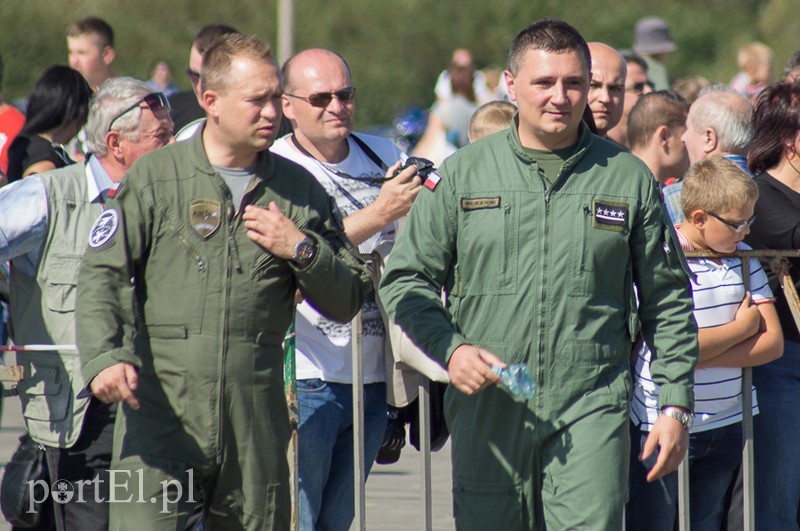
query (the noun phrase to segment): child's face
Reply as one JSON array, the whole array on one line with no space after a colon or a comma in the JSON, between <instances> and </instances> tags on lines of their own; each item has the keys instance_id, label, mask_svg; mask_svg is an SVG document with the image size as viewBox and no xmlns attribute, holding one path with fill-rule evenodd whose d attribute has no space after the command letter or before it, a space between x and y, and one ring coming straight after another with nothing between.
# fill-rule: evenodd
<instances>
[{"instance_id":1,"label":"child's face","mask_svg":"<svg viewBox=\"0 0 800 531\"><path fill-rule=\"evenodd\" d=\"M705 221L700 232L701 237L707 247L717 252L726 253L735 251L737 245L751 230L748 222L752 222L755 201L751 201L741 208L728 210L724 212L714 212L706 211ZM743 226L742 230L736 230L735 226Z\"/></svg>"}]
</instances>

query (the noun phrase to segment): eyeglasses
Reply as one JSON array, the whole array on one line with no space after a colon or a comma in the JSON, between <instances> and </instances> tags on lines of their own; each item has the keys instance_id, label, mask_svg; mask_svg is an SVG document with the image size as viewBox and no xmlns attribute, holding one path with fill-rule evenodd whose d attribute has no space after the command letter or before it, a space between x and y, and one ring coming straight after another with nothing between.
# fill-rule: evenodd
<instances>
[{"instance_id":1,"label":"eyeglasses","mask_svg":"<svg viewBox=\"0 0 800 531\"><path fill-rule=\"evenodd\" d=\"M284 93L285 96L291 97L307 101L311 106L321 108L326 108L331 102L334 96L342 103L349 103L354 101L356 89L353 87L347 87L335 92L328 92L314 93L306 97L292 94Z\"/></svg>"},{"instance_id":2,"label":"eyeglasses","mask_svg":"<svg viewBox=\"0 0 800 531\"><path fill-rule=\"evenodd\" d=\"M193 83L197 82L200 78L201 74L200 73L195 71L188 67L185 71L186 75L189 77L191 82Z\"/></svg>"},{"instance_id":3,"label":"eyeglasses","mask_svg":"<svg viewBox=\"0 0 800 531\"><path fill-rule=\"evenodd\" d=\"M707 214L715 218L719 221L723 223L731 228L737 232L742 232L753 225L757 215L753 215L749 220L742 222L733 222L725 219L711 212L706 211Z\"/></svg>"},{"instance_id":4,"label":"eyeglasses","mask_svg":"<svg viewBox=\"0 0 800 531\"><path fill-rule=\"evenodd\" d=\"M166 96L160 92L155 92L147 95L117 115L110 123L108 129L109 133L112 129L113 125L117 120L130 111L138 107L144 102L150 110L155 113L156 112L163 109L171 110L169 102Z\"/></svg>"},{"instance_id":5,"label":"eyeglasses","mask_svg":"<svg viewBox=\"0 0 800 531\"><path fill-rule=\"evenodd\" d=\"M645 87L649 87L652 91L655 88L654 83L649 80L645 82L637 82L632 85L626 88L626 92L636 92L640 93L644 91Z\"/></svg>"}]
</instances>

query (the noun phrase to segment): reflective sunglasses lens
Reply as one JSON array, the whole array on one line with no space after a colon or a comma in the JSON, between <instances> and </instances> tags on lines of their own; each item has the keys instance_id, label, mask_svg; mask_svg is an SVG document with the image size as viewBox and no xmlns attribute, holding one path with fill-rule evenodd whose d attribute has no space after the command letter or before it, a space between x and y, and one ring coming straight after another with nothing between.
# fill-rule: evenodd
<instances>
[{"instance_id":1,"label":"reflective sunglasses lens","mask_svg":"<svg viewBox=\"0 0 800 531\"><path fill-rule=\"evenodd\" d=\"M149 107L151 111L155 112L165 108L170 109L169 101L167 99L163 94L164 93L153 93L149 94L143 98L143 102Z\"/></svg>"},{"instance_id":2,"label":"reflective sunglasses lens","mask_svg":"<svg viewBox=\"0 0 800 531\"><path fill-rule=\"evenodd\" d=\"M342 103L347 103L353 100L355 95L355 88L350 87L337 91L336 96Z\"/></svg>"},{"instance_id":3,"label":"reflective sunglasses lens","mask_svg":"<svg viewBox=\"0 0 800 531\"><path fill-rule=\"evenodd\" d=\"M315 107L325 108L329 105L334 95L330 93L313 93L308 98L308 103Z\"/></svg>"}]
</instances>

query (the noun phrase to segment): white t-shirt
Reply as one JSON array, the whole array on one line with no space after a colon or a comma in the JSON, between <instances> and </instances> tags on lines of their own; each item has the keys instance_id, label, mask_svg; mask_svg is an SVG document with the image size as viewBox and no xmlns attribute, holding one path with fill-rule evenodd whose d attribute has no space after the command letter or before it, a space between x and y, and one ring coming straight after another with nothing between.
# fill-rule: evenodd
<instances>
[{"instance_id":1,"label":"white t-shirt","mask_svg":"<svg viewBox=\"0 0 800 531\"><path fill-rule=\"evenodd\" d=\"M319 314L309 303L304 301L297 307L296 332L296 379L320 378L326 381L342 383L352 383L352 367L351 324L332 321ZM386 172L378 167L353 139L348 136L349 154L343 161L337 164L323 163L298 151L289 135L276 141L271 148L272 152L300 164L310 172L333 198L344 218L376 201L381 186L360 181L365 178L383 178ZM386 333L374 295L370 295L362 308L364 383L385 382L384 345ZM358 133L359 139L364 141L387 166L407 157L390 140ZM385 257L390 251L396 235L396 222L359 244L359 251L365 255L377 250Z\"/></svg>"},{"instance_id":2,"label":"white t-shirt","mask_svg":"<svg viewBox=\"0 0 800 531\"><path fill-rule=\"evenodd\" d=\"M739 258L722 258L722 266L709 259L699 258L686 260L693 275L691 279L694 307L693 313L699 328L709 328L726 324L734 320L745 293L742 275L742 264ZM690 432L695 433L722 427L740 422L742 418L742 368L715 367L694 370L695 383L694 390L695 401L694 424ZM653 381L650 369L652 352L644 344L638 355L635 366L634 390L630 418L636 424L641 423L642 431L650 431L659 414L658 406L659 386ZM750 263L750 284L752 300L757 304L774 301L766 275L757 259L751 258ZM691 250L688 241L678 232L684 250ZM753 414L758 413L755 389L753 395ZM745 243L739 243L737 250L751 250Z\"/></svg>"}]
</instances>

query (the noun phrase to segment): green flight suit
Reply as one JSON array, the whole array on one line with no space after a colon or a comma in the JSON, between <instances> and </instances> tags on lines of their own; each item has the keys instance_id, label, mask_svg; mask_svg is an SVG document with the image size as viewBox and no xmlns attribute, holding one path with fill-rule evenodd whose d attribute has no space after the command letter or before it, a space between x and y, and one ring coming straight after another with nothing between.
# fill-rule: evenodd
<instances>
[{"instance_id":1,"label":"green flight suit","mask_svg":"<svg viewBox=\"0 0 800 531\"><path fill-rule=\"evenodd\" d=\"M123 404L117 419L112 469L118 471L112 487L111 529L180 529L202 495L208 529L288 529L291 509L286 453L289 436L288 412L283 392L283 337L291 321L297 288L325 315L340 322L350 320L362 306L370 282L368 272L341 231L341 222L323 188L302 167L264 151L241 203L267 207L272 200L301 229L317 241L317 255L307 270L275 257L247 238L240 211L237 215L225 182L209 165L200 134L142 157L129 171L119 192L94 225L79 277L77 309L77 334L86 382L117 361L138 366L138 411ZM180 501L164 509L162 502L180 497Z\"/></svg>"},{"instance_id":2,"label":"green flight suit","mask_svg":"<svg viewBox=\"0 0 800 531\"><path fill-rule=\"evenodd\" d=\"M697 358L696 324L682 254L670 226L665 223L656 182L641 161L611 143L590 134L582 124L577 149L550 185L539 173L535 155L521 146L514 120L513 128L466 147L444 162L436 188L422 191L412 208L405 230L399 237L383 277L380 295L389 313L424 351L444 366L457 346L467 343L489 350L508 363L525 363L540 386L531 401L515 400L500 386L490 386L472 397L448 388L445 413L453 436L454 510L458 529L539 529L545 520L548 529L621 529L628 471L628 408L631 390L629 357L641 316L641 330L656 352L653 375L663 387L662 403L692 408L693 369ZM440 301L440 286L446 291L446 307ZM633 286L635 281L639 298L638 314Z\"/></svg>"}]
</instances>

